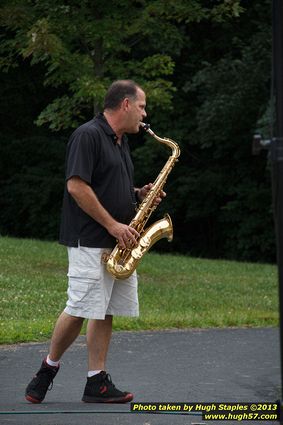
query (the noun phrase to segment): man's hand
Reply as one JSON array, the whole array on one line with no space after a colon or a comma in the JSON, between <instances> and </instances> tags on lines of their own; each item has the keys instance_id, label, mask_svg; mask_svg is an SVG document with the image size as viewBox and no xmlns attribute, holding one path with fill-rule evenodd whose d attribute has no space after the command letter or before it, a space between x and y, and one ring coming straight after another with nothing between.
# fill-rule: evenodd
<instances>
[{"instance_id":1,"label":"man's hand","mask_svg":"<svg viewBox=\"0 0 283 425\"><path fill-rule=\"evenodd\" d=\"M68 180L67 185L68 191L77 203L79 207L104 227L106 228L108 232L118 240L119 245L121 249L132 248L137 245L137 240L139 237L139 233L133 228L125 224L120 223L115 220L101 204L90 186L80 178L75 176Z\"/></svg>"},{"instance_id":2,"label":"man's hand","mask_svg":"<svg viewBox=\"0 0 283 425\"><path fill-rule=\"evenodd\" d=\"M148 184L139 189L137 189L138 193L138 197L142 202L144 198L145 198L150 190L153 186L152 182ZM154 202L155 205L159 205L162 200L162 199L166 197L166 193L162 190L161 191L155 199Z\"/></svg>"},{"instance_id":3,"label":"man's hand","mask_svg":"<svg viewBox=\"0 0 283 425\"><path fill-rule=\"evenodd\" d=\"M108 227L108 232L117 239L119 247L122 249L130 249L136 246L137 246L137 240L140 236L138 232L133 228L125 224L120 223L118 222L113 223L109 229Z\"/></svg>"}]
</instances>

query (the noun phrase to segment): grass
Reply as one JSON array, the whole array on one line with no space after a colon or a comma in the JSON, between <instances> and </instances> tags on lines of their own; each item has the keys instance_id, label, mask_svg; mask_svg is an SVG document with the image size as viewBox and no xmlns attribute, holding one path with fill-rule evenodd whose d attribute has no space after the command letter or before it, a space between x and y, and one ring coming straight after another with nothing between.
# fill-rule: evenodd
<instances>
[{"instance_id":1,"label":"grass","mask_svg":"<svg viewBox=\"0 0 283 425\"><path fill-rule=\"evenodd\" d=\"M140 317L136 319L116 318L114 322L114 330L139 330L143 329L194 328L245 326L278 326L278 294L277 269L276 265L244 263L230 261L201 259L177 255L162 255L152 252L144 257L138 269L139 281ZM31 240L0 237L0 283L2 294L0 313L1 318L0 333L0 343L14 343L28 341L41 341L50 337L56 318L63 309L66 301L67 271L67 260L66 249L56 243Z\"/></svg>"}]
</instances>

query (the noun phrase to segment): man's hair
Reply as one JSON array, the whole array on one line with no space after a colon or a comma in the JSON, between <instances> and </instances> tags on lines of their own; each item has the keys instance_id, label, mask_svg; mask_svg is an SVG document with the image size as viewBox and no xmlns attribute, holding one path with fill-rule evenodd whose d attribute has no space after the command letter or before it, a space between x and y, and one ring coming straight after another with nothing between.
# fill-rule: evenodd
<instances>
[{"instance_id":1,"label":"man's hair","mask_svg":"<svg viewBox=\"0 0 283 425\"><path fill-rule=\"evenodd\" d=\"M137 96L137 89L141 89L139 85L132 80L118 80L113 82L109 88L104 99L104 110L107 109L113 110L117 109L125 98L130 98L135 100Z\"/></svg>"}]
</instances>

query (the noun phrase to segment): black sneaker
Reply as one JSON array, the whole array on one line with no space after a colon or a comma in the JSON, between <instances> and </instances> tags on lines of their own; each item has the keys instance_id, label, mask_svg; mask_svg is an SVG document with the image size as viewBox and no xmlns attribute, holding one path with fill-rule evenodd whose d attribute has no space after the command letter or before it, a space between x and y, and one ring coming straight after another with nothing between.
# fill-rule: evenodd
<instances>
[{"instance_id":1,"label":"black sneaker","mask_svg":"<svg viewBox=\"0 0 283 425\"><path fill-rule=\"evenodd\" d=\"M133 394L128 392L123 392L117 389L112 382L110 375L105 372L106 371L101 371L100 373L90 378L87 378L87 382L85 388L83 396L82 401L90 403L123 403L130 402L133 398Z\"/></svg>"},{"instance_id":2,"label":"black sneaker","mask_svg":"<svg viewBox=\"0 0 283 425\"><path fill-rule=\"evenodd\" d=\"M25 396L26 400L32 403L41 403L45 397L47 390L49 389L51 390L53 385L53 381L60 367L53 367L47 364L45 358L42 363L41 367L35 376L28 385L26 389Z\"/></svg>"}]
</instances>

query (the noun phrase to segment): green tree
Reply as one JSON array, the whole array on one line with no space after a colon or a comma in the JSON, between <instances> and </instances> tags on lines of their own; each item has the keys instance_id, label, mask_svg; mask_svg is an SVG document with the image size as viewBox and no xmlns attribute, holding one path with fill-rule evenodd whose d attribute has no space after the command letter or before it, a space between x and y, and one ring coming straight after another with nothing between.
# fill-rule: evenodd
<instances>
[{"instance_id":1,"label":"green tree","mask_svg":"<svg viewBox=\"0 0 283 425\"><path fill-rule=\"evenodd\" d=\"M219 24L206 24L208 36L203 36L198 47L201 52L202 62L190 78L182 82L182 90L186 99L181 107L181 111L187 111L188 123L181 137L190 140L187 150L191 157L190 172L183 173L176 182L182 202L178 209L183 212L183 220L187 223L194 250L201 254L250 260L271 261L275 259L275 245L273 220L271 206L271 184L266 152L256 158L252 156L251 147L253 134L258 131L269 114L271 62L271 9L269 1L263 1L260 5L256 2L251 3L239 21L232 20ZM177 118L182 129L186 120ZM181 196L186 193L186 198ZM269 133L264 134L269 137Z\"/></svg>"},{"instance_id":2,"label":"green tree","mask_svg":"<svg viewBox=\"0 0 283 425\"><path fill-rule=\"evenodd\" d=\"M266 124L270 119L271 29L271 9L269 0L260 2L240 2L246 9L239 19L226 19L220 22L206 20L188 25L184 33L185 42L180 55L176 60L173 81L176 91L173 97L174 109L166 114L153 115L152 125L159 133L171 137L180 143L182 152L179 163L173 171L166 187L170 201L170 211L174 217L175 235L172 248L203 256L233 258L260 261L275 261L275 243L271 199L271 184L266 152L255 158L251 151L253 134L261 129L265 130L265 136L269 137ZM148 178L158 171L166 159L163 149L156 147L152 150L150 140L134 151L138 177L141 183L145 172ZM164 212L168 205L165 201L158 210Z\"/></svg>"},{"instance_id":3,"label":"green tree","mask_svg":"<svg viewBox=\"0 0 283 425\"><path fill-rule=\"evenodd\" d=\"M174 57L178 56L184 44L183 30L189 22L198 22L204 19L220 21L229 15L238 16L242 9L238 0L230 0L206 2L209 6L203 6L200 0L121 0L95 1L83 0L66 2L62 0L11 0L4 1L0 11L0 24L6 29L1 45L2 58L0 64L1 68L6 70L17 63L18 56L30 60L31 65L42 63L45 68L44 84L57 89L58 93L40 114L37 120L37 125L48 124L52 131L75 127L83 120L91 107L95 112L100 108L106 89L111 81L120 77L136 79L146 90L149 96L151 109L158 108L169 109L174 88L170 78L174 70Z\"/></svg>"}]
</instances>

